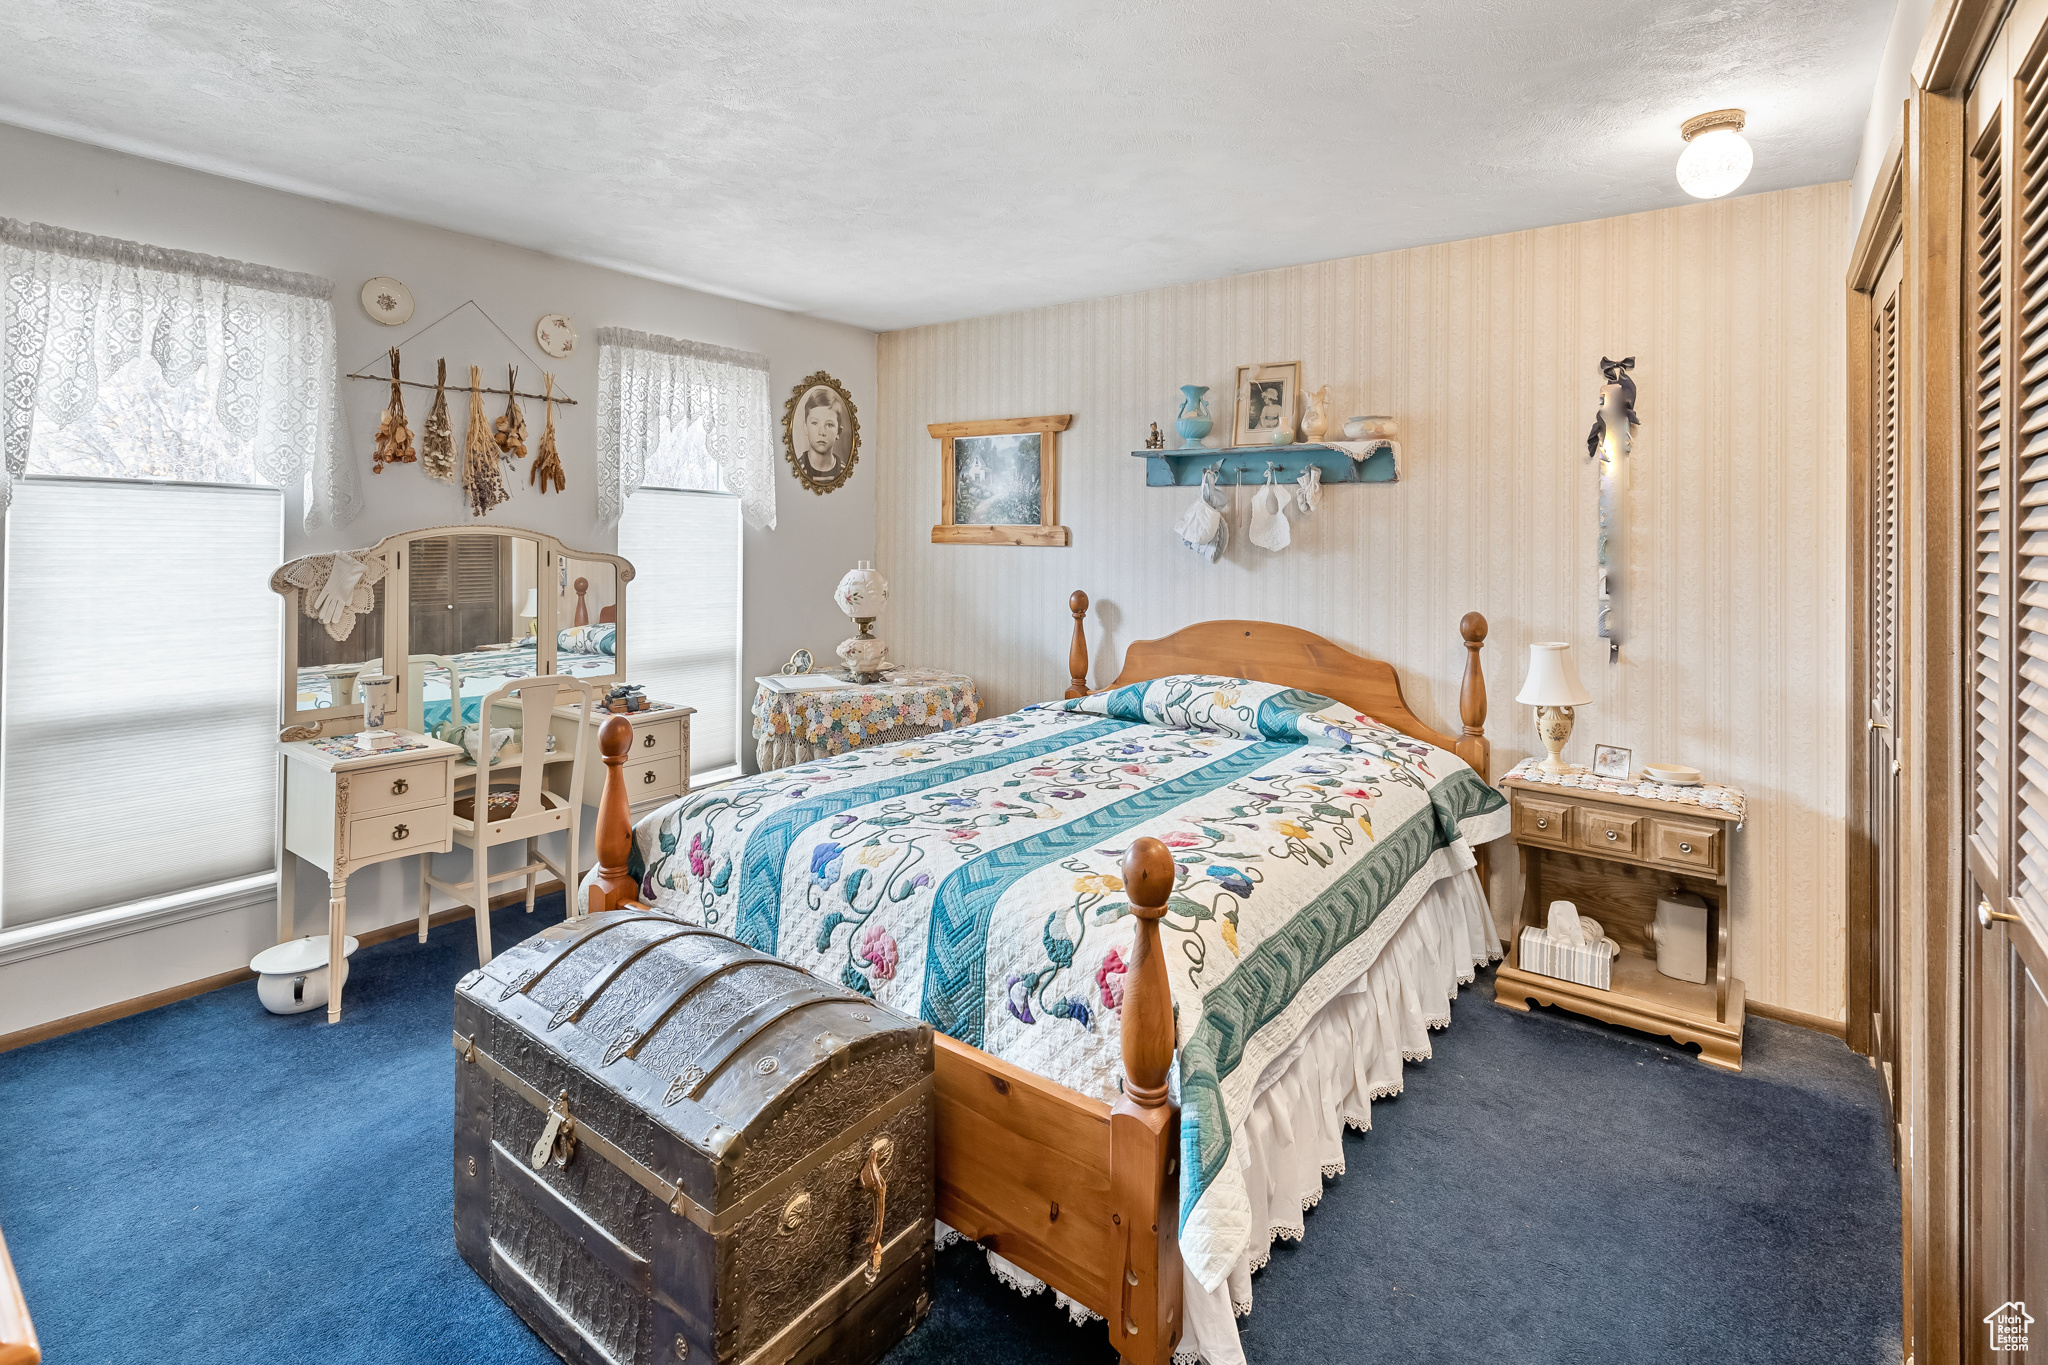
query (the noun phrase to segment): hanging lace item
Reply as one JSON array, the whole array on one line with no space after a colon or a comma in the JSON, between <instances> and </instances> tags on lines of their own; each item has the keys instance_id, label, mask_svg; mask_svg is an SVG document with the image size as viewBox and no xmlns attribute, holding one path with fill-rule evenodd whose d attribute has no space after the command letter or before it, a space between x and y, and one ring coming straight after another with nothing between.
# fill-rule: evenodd
<instances>
[{"instance_id":1,"label":"hanging lace item","mask_svg":"<svg viewBox=\"0 0 2048 1365\"><path fill-rule=\"evenodd\" d=\"M373 455L373 473L380 473L387 464L414 462L418 459L413 435L408 426L403 404L400 376L400 354L397 348L391 348L389 354L391 373L391 391L387 407L381 414Z\"/></svg>"},{"instance_id":2,"label":"hanging lace item","mask_svg":"<svg viewBox=\"0 0 2048 1365\"><path fill-rule=\"evenodd\" d=\"M375 585L385 577L388 566L371 548L306 556L287 563L272 576L273 592L289 586L298 588L301 611L307 618L320 621L329 637L337 642L347 640L354 632L359 615L376 607Z\"/></svg>"},{"instance_id":3,"label":"hanging lace item","mask_svg":"<svg viewBox=\"0 0 2048 1365\"><path fill-rule=\"evenodd\" d=\"M507 406L505 413L498 418L494 426L495 443L503 458L505 466L516 471L516 461L527 455L527 424L519 405L516 392L517 367L508 367Z\"/></svg>"},{"instance_id":4,"label":"hanging lace item","mask_svg":"<svg viewBox=\"0 0 2048 1365\"><path fill-rule=\"evenodd\" d=\"M1295 503L1300 512L1305 515L1315 512L1319 506L1322 474L1321 468L1312 464L1305 467L1296 482Z\"/></svg>"},{"instance_id":5,"label":"hanging lace item","mask_svg":"<svg viewBox=\"0 0 2048 1365\"><path fill-rule=\"evenodd\" d=\"M1175 530L1182 543L1209 562L1214 563L1228 544L1230 530L1228 520L1220 513L1228 507L1227 500L1217 487L1217 470L1211 468L1205 471L1200 494L1176 525Z\"/></svg>"},{"instance_id":6,"label":"hanging lace item","mask_svg":"<svg viewBox=\"0 0 2048 1365\"><path fill-rule=\"evenodd\" d=\"M482 517L509 498L500 473L498 449L489 420L484 413L484 402L479 367L471 366L470 371L470 405L463 478L463 485L473 516Z\"/></svg>"},{"instance_id":7,"label":"hanging lace item","mask_svg":"<svg viewBox=\"0 0 2048 1365\"><path fill-rule=\"evenodd\" d=\"M544 373L544 427L529 474L529 482L545 495L551 481L556 492L565 491L566 481L556 442L552 393L553 375Z\"/></svg>"},{"instance_id":8,"label":"hanging lace item","mask_svg":"<svg viewBox=\"0 0 2048 1365\"><path fill-rule=\"evenodd\" d=\"M175 448L135 445L150 467L108 472L120 477L307 486L306 527L348 523L361 508L338 401L336 339L328 279L0 217L0 309L6 316L5 344L0 344L0 510L10 504L15 481L27 473L37 428L63 431L100 410L102 388L118 389L124 368L147 356L167 389L196 388L218 440L192 441ZM200 467L231 444L234 468Z\"/></svg>"},{"instance_id":9,"label":"hanging lace item","mask_svg":"<svg viewBox=\"0 0 2048 1365\"><path fill-rule=\"evenodd\" d=\"M600 328L597 468L599 517L602 525L617 525L628 498L646 483L677 487L707 487L704 482L664 483L665 476L648 477L665 459L701 448L714 462L725 491L738 494L745 523L758 529L772 529L776 523L775 497L776 429L770 413L766 356L627 329Z\"/></svg>"},{"instance_id":10,"label":"hanging lace item","mask_svg":"<svg viewBox=\"0 0 2048 1365\"><path fill-rule=\"evenodd\" d=\"M1265 484L1253 498L1248 538L1256 545L1271 552L1283 551L1291 542L1291 529L1283 510L1275 484L1274 466L1269 465Z\"/></svg>"},{"instance_id":11,"label":"hanging lace item","mask_svg":"<svg viewBox=\"0 0 2048 1365\"><path fill-rule=\"evenodd\" d=\"M424 472L436 480L453 483L456 478L456 463L451 422L448 414L446 394L446 363L444 358L438 361L435 397L421 434L420 459Z\"/></svg>"}]
</instances>

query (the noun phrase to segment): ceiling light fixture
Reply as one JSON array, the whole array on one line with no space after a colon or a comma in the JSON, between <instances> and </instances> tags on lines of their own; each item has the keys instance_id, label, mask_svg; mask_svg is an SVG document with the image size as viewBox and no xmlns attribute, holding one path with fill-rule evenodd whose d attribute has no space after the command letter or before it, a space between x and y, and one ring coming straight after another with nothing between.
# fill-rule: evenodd
<instances>
[{"instance_id":1,"label":"ceiling light fixture","mask_svg":"<svg viewBox=\"0 0 2048 1365\"><path fill-rule=\"evenodd\" d=\"M1695 116L1682 124L1681 133L1687 144L1677 163L1676 176L1686 193L1705 200L1725 196L1739 187L1746 179L1753 165L1753 151L1739 131L1745 126L1745 112L1739 109L1723 109Z\"/></svg>"}]
</instances>

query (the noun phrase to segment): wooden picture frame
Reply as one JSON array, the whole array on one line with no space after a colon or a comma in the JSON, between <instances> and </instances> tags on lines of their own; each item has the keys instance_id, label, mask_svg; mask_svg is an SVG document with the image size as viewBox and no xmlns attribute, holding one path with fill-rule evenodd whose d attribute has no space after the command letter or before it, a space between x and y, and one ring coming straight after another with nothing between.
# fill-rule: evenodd
<instances>
[{"instance_id":1,"label":"wooden picture frame","mask_svg":"<svg viewBox=\"0 0 2048 1365\"><path fill-rule=\"evenodd\" d=\"M1231 446L1270 445L1275 428L1257 426L1250 391L1252 383L1277 384L1280 388L1278 424L1299 433L1300 361L1237 366Z\"/></svg>"},{"instance_id":2,"label":"wooden picture frame","mask_svg":"<svg viewBox=\"0 0 2048 1365\"><path fill-rule=\"evenodd\" d=\"M941 521L932 528L932 543L1016 546L1070 546L1070 531L1058 522L1058 436L1071 424L1072 414L931 424L927 432L941 443ZM961 460L984 456L987 464L1004 464L988 496L972 507L960 506ZM961 511L973 513L992 508L999 514L991 520L959 521ZM1034 486L1028 460L1031 444L1038 447ZM1037 521L1023 519L1035 497ZM971 443L964 452L957 443ZM1022 484L1004 483L1022 477Z\"/></svg>"}]
</instances>

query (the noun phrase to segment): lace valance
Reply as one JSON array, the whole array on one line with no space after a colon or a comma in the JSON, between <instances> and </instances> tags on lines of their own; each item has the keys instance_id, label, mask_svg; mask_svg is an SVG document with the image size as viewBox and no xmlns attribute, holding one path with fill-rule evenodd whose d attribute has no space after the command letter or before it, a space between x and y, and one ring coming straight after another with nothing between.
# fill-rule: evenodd
<instances>
[{"instance_id":1,"label":"lace valance","mask_svg":"<svg viewBox=\"0 0 2048 1365\"><path fill-rule=\"evenodd\" d=\"M0 481L0 509L10 503L14 482L26 473L38 424L61 430L94 413L124 367L146 354L173 394L198 386L219 438L249 468L243 481L307 485L307 527L346 523L360 511L356 483L342 447L331 283L319 277L15 220L0 219L0 448L7 477ZM144 476L222 481L217 449L187 471L174 450L149 452Z\"/></svg>"},{"instance_id":2,"label":"lace valance","mask_svg":"<svg viewBox=\"0 0 2048 1365\"><path fill-rule=\"evenodd\" d=\"M746 523L762 530L775 527L774 448L769 403L767 358L753 353L620 328L599 328L598 501L601 522L616 525L628 498L642 486L712 487L704 461L713 462L726 490L738 494Z\"/></svg>"}]
</instances>

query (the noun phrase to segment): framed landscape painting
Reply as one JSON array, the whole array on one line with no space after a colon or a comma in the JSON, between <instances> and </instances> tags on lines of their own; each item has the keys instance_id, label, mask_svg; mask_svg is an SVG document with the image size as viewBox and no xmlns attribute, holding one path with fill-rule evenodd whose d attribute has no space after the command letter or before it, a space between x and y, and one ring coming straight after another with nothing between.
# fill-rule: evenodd
<instances>
[{"instance_id":1,"label":"framed landscape painting","mask_svg":"<svg viewBox=\"0 0 2048 1365\"><path fill-rule=\"evenodd\" d=\"M931 424L927 432L941 442L941 521L932 530L933 543L1027 546L1069 546L1069 529L1058 524L1058 436L1071 423L1071 414L1041 417Z\"/></svg>"}]
</instances>

